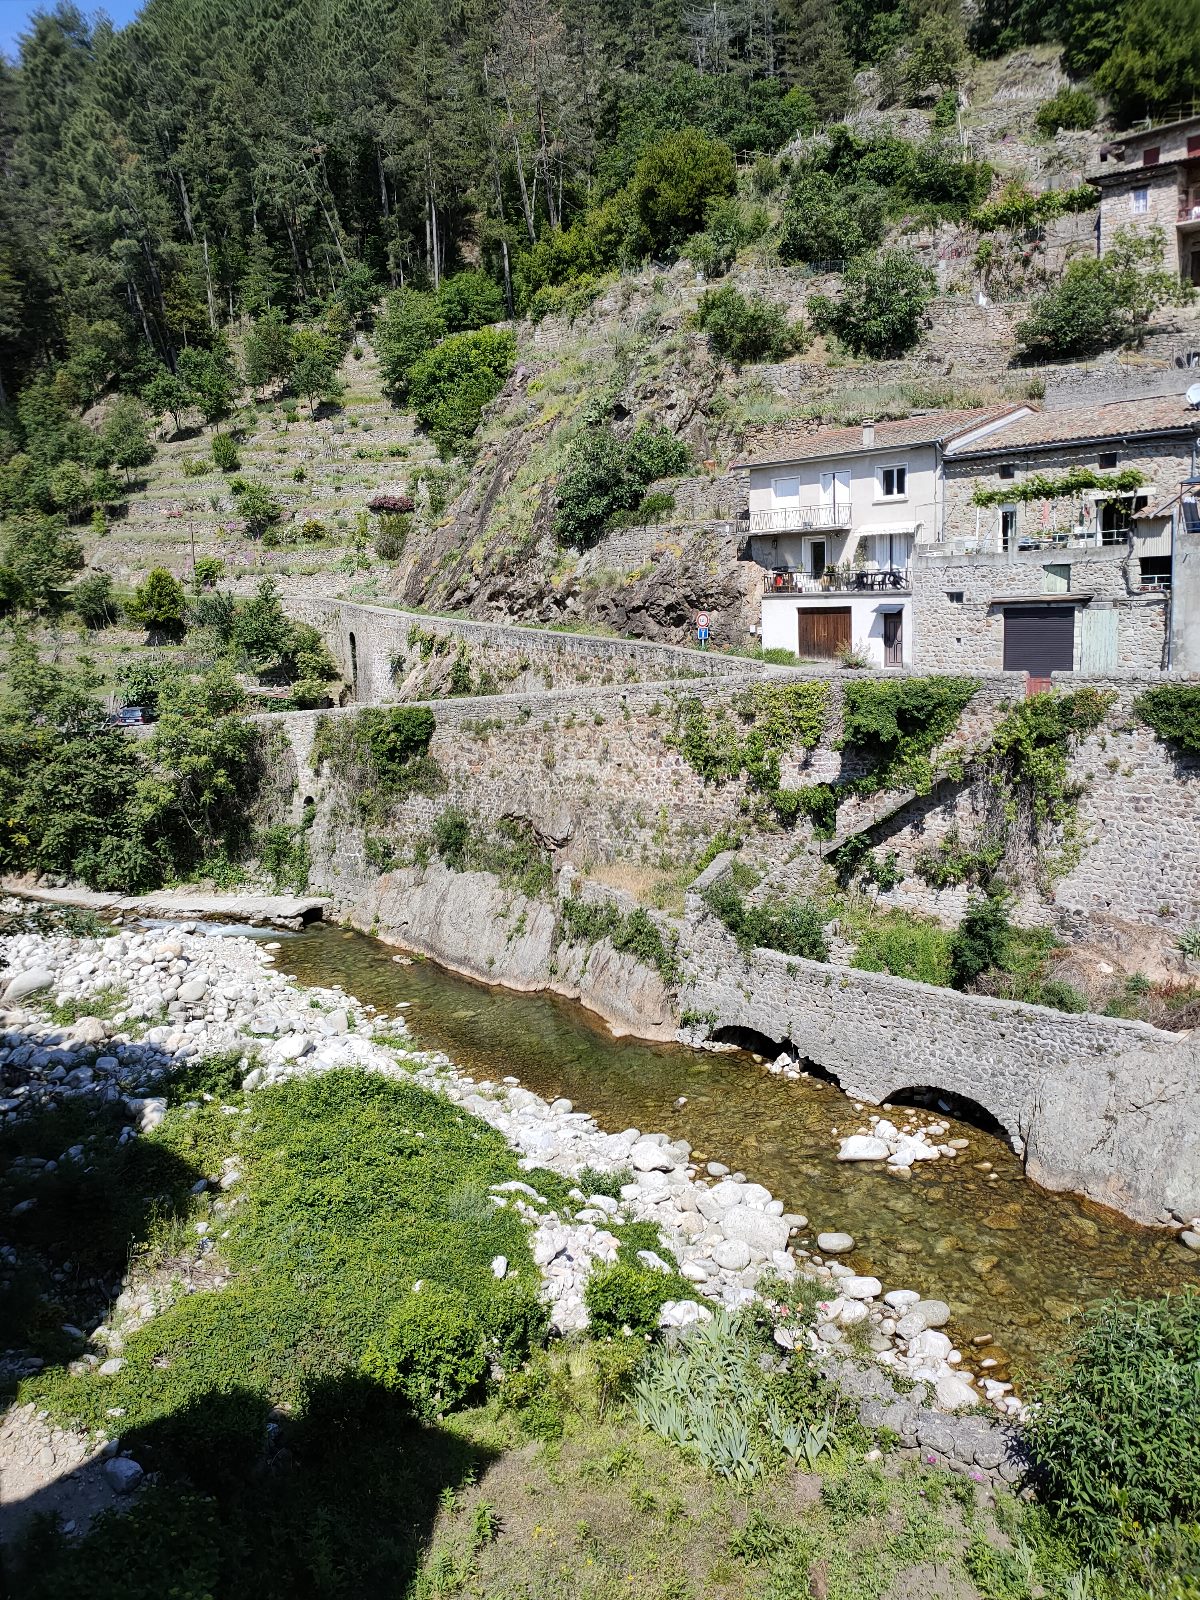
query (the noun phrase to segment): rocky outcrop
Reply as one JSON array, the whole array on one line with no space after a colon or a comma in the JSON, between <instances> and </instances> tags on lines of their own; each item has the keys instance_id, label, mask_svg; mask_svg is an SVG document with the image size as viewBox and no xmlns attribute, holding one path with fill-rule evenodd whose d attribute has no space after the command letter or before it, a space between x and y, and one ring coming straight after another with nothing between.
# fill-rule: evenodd
<instances>
[{"instance_id":1,"label":"rocky outcrop","mask_svg":"<svg viewBox=\"0 0 1200 1600\"><path fill-rule=\"evenodd\" d=\"M571 945L559 941L557 901L527 897L486 871L456 872L434 861L425 867L403 868L380 875L346 910L350 921L383 939L430 956L455 972L524 992L546 990L580 1002L604 1019L615 1034L633 1033L651 1040L672 1040L677 1028L677 1006L658 972L601 940L589 945Z\"/></svg>"}]
</instances>

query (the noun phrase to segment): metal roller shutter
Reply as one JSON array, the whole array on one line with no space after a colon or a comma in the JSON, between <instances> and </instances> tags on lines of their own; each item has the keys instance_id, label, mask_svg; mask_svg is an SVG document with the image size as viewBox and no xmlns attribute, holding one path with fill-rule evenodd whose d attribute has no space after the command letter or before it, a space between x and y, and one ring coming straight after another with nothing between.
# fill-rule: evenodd
<instances>
[{"instance_id":1,"label":"metal roller shutter","mask_svg":"<svg viewBox=\"0 0 1200 1600\"><path fill-rule=\"evenodd\" d=\"M1024 671L1032 677L1048 678L1053 671L1073 671L1076 606L1071 605L1006 607L1004 613L1004 671Z\"/></svg>"}]
</instances>

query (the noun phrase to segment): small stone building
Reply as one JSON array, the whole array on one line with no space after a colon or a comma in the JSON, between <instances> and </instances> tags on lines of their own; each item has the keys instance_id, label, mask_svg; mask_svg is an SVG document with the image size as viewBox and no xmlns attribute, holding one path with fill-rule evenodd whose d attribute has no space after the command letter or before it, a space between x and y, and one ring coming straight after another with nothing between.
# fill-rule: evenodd
<instances>
[{"instance_id":1,"label":"small stone building","mask_svg":"<svg viewBox=\"0 0 1200 1600\"><path fill-rule=\"evenodd\" d=\"M1100 190L1099 248L1101 255L1110 249L1114 235L1123 228L1146 232L1157 225L1164 240L1164 267L1192 283L1200 285L1200 115L1172 123L1115 136L1101 147L1099 167L1089 175L1089 181Z\"/></svg>"}]
</instances>

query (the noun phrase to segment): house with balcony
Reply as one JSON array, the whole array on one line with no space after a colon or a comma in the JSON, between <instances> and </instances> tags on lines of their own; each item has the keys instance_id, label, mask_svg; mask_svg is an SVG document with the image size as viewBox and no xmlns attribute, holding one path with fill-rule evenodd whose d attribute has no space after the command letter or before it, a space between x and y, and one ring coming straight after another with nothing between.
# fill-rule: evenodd
<instances>
[{"instance_id":1,"label":"house with balcony","mask_svg":"<svg viewBox=\"0 0 1200 1600\"><path fill-rule=\"evenodd\" d=\"M1119 134L1102 144L1098 167L1087 178L1100 192L1099 251L1106 254L1117 231L1124 228L1148 232L1157 225L1164 240L1164 268L1194 284L1200 284L1200 115L1155 127Z\"/></svg>"},{"instance_id":2,"label":"house with balcony","mask_svg":"<svg viewBox=\"0 0 1200 1600\"><path fill-rule=\"evenodd\" d=\"M915 665L926 671L1018 670L1045 681L1054 672L1098 673L1183 667L1200 658L1194 639L1198 612L1185 593L1173 594L1180 535L1196 518L1193 480L1200 474L1200 413L1181 394L1014 414L987 433L964 434L946 442L941 458L942 513L938 537L916 549L912 574Z\"/></svg>"},{"instance_id":3,"label":"house with balcony","mask_svg":"<svg viewBox=\"0 0 1200 1600\"><path fill-rule=\"evenodd\" d=\"M761 646L790 650L802 659L833 660L852 653L877 668L913 665L912 559L914 547L941 537L942 453L953 440L985 438L1007 420L1028 415L1030 406L1011 406L926 414L853 428L777 432L761 452L733 465L748 475L748 503L743 518L743 553L762 567Z\"/></svg>"}]
</instances>

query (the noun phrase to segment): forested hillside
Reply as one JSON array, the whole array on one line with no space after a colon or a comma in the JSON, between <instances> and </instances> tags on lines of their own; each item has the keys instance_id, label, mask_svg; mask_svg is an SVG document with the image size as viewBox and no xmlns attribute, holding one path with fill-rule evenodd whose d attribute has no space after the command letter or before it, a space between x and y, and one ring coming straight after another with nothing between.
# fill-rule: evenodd
<instances>
[{"instance_id":1,"label":"forested hillside","mask_svg":"<svg viewBox=\"0 0 1200 1600\"><path fill-rule=\"evenodd\" d=\"M667 131L696 127L736 152L775 150L797 131L850 109L856 67L879 66L897 102L952 89L969 45L985 54L1044 37L1063 41L1069 71L1092 73L1125 117L1170 107L1194 94L1200 34L1196 1L984 0L967 29L953 0L840 0L726 0L680 7L675 1L521 0L444 5L419 0L150 0L133 25L117 32L65 5L36 19L14 68L0 66L0 381L9 400L34 369L62 356L83 399L123 372L143 378L235 319L274 306L305 313L337 293L356 306L384 287L438 280L465 265L481 264L518 310L555 269L544 243L590 212L601 220L582 248L612 261L671 247L645 206L631 220L627 190L643 149Z\"/></svg>"}]
</instances>

